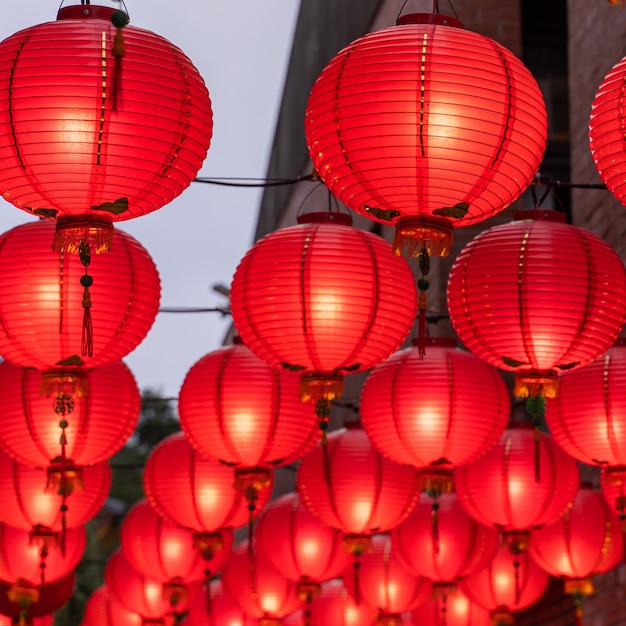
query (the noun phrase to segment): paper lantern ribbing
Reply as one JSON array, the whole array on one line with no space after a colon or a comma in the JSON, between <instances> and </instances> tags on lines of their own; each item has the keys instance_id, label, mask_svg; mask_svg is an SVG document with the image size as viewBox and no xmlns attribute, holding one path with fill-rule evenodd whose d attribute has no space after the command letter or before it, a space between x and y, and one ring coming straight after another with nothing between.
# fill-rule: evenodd
<instances>
[{"instance_id":1,"label":"paper lantern ribbing","mask_svg":"<svg viewBox=\"0 0 626 626\"><path fill-rule=\"evenodd\" d=\"M589 129L590 148L592 157L600 178L611 192L621 204L626 204L626 182L624 178L624 171L626 163L626 155L623 130L624 126L623 87L626 74L626 58L622 58L604 77L592 102Z\"/></svg>"},{"instance_id":2,"label":"paper lantern ribbing","mask_svg":"<svg viewBox=\"0 0 626 626\"><path fill-rule=\"evenodd\" d=\"M200 592L190 604L185 622L189 626L258 626L259 622L256 618L247 615L229 596L224 593L222 584L220 580L214 580Z\"/></svg>"},{"instance_id":3,"label":"paper lantern ribbing","mask_svg":"<svg viewBox=\"0 0 626 626\"><path fill-rule=\"evenodd\" d=\"M312 407L302 405L299 396L299 377L294 373L271 367L257 357L244 344L236 343L205 355L187 373L179 394L178 407L181 427L192 445L203 454L235 468L237 479L243 489L256 478L259 483L256 487L267 486L272 468L292 463L313 447L318 439L318 420Z\"/></svg>"},{"instance_id":4,"label":"paper lantern ribbing","mask_svg":"<svg viewBox=\"0 0 626 626\"><path fill-rule=\"evenodd\" d=\"M286 577L298 583L297 590L298 596L304 600L311 600L319 595L321 582L338 577L350 564L350 557L342 548L343 534L338 530L323 523L302 506L296 493L290 493L275 499L260 516L255 528L255 545L257 550Z\"/></svg>"},{"instance_id":5,"label":"paper lantern ribbing","mask_svg":"<svg viewBox=\"0 0 626 626\"><path fill-rule=\"evenodd\" d=\"M416 313L416 293L414 277L407 263L394 255L388 242L372 234L352 227L349 215L331 212L301 215L297 226L280 229L262 238L247 252L237 269L232 283L231 300L234 323L244 343L260 358L272 366L294 370L301 374L301 393L303 400L311 399L316 403L320 420L327 421L331 400L340 395L343 388L343 374L366 370L381 362L397 349L412 327Z\"/></svg>"},{"instance_id":6,"label":"paper lantern ribbing","mask_svg":"<svg viewBox=\"0 0 626 626\"><path fill-rule=\"evenodd\" d=\"M127 610L123 606L107 588L104 584L95 590L89 597L85 606L83 620L83 626L118 626L123 623L126 626L142 626L142 619L139 614Z\"/></svg>"},{"instance_id":7,"label":"paper lantern ribbing","mask_svg":"<svg viewBox=\"0 0 626 626\"><path fill-rule=\"evenodd\" d=\"M234 470L214 460L208 459L195 450L181 431L172 435L161 441L152 451L144 468L143 483L146 498L161 516L172 523L193 529L196 534L196 545L206 550L219 550L223 546L232 543L230 528L237 528L249 522L251 514L244 493L233 488L235 477ZM273 483L266 488L258 491L253 516L257 516L267 504L271 495Z\"/></svg>"},{"instance_id":8,"label":"paper lantern ribbing","mask_svg":"<svg viewBox=\"0 0 626 626\"><path fill-rule=\"evenodd\" d=\"M458 469L455 475L455 483L459 501L470 516L482 524L493 525L510 534L517 542L517 536L532 528L542 526L556 521L575 498L580 481L578 467L574 459L561 450L549 435L541 433L537 442L532 428L525 422L513 422L507 429L496 446L479 460ZM526 543L527 539L521 538L522 543ZM539 460L540 468L536 467Z\"/></svg>"},{"instance_id":9,"label":"paper lantern ribbing","mask_svg":"<svg viewBox=\"0 0 626 626\"><path fill-rule=\"evenodd\" d=\"M243 541L234 547L231 557L223 569L221 577L222 584L225 591L247 615L259 619L261 623L269 626L280 625L281 618L297 610L301 603L296 594L296 583L287 579L266 560L260 553L249 549L247 541Z\"/></svg>"},{"instance_id":10,"label":"paper lantern ribbing","mask_svg":"<svg viewBox=\"0 0 626 626\"><path fill-rule=\"evenodd\" d=\"M297 475L297 490L302 504L323 522L346 533L345 547L360 555L367 547L373 534L387 531L403 521L419 500L415 468L398 464L384 457L372 444L364 431L358 424L352 423L347 428L329 433L327 446L319 445L302 459Z\"/></svg>"},{"instance_id":11,"label":"paper lantern ribbing","mask_svg":"<svg viewBox=\"0 0 626 626\"><path fill-rule=\"evenodd\" d=\"M531 181L541 161L547 138L547 118L541 90L527 68L510 51L483 35L464 30L459 21L443 15L414 14L400 17L397 26L367 34L350 44L330 61L312 88L305 119L306 144L317 171L333 194L356 212L378 222L396 225L395 247L416 255L425 247L433 254L448 254L453 228L477 223L501 211L518 198Z\"/></svg>"},{"instance_id":12,"label":"paper lantern ribbing","mask_svg":"<svg viewBox=\"0 0 626 626\"><path fill-rule=\"evenodd\" d=\"M453 469L482 456L498 441L509 420L510 403L506 387L498 372L470 353L456 349L454 340L442 338L431 338L427 358L422 358L418 347L406 348L397 352L384 362L373 369L366 381L361 395L360 410L363 427L375 446L384 454L396 462L415 466L419 469L425 488L432 492L450 491Z\"/></svg>"},{"instance_id":13,"label":"paper lantern ribbing","mask_svg":"<svg viewBox=\"0 0 626 626\"><path fill-rule=\"evenodd\" d=\"M108 246L112 232L111 222L137 217L160 208L182 192L195 177L207 153L213 128L209 94L196 68L180 49L152 32L129 26L117 30L110 20L126 16L108 7L82 5L60 8L57 21L40 24L14 34L0 44L0 158L3 164L0 176L0 192L6 200L35 215L57 219L60 227L55 246L71 248L83 240L99 248Z\"/></svg>"},{"instance_id":14,"label":"paper lantern ribbing","mask_svg":"<svg viewBox=\"0 0 626 626\"><path fill-rule=\"evenodd\" d=\"M132 373L124 363L118 362L89 371L84 375L85 387L82 396L74 397L67 394L60 394L54 399L41 396L42 373L36 370L17 366L5 360L0 365L0 385L5 395L16 400L6 403L4 410L4 425L0 435L0 445L5 452L21 463L37 467L46 467L53 463L59 464L62 455L75 466L89 465L108 459L121 449L135 428L139 417L140 403L140 394Z\"/></svg>"},{"instance_id":15,"label":"paper lantern ribbing","mask_svg":"<svg viewBox=\"0 0 626 626\"><path fill-rule=\"evenodd\" d=\"M516 213L514 221L484 231L469 243L458 256L451 270L448 286L448 308L454 328L464 345L480 358L493 365L516 373L515 395L552 397L557 394L559 373L593 362L614 343L626 319L626 274L622 261L612 248L595 234L565 223L565 216L555 211L529 210Z\"/></svg>"},{"instance_id":16,"label":"paper lantern ribbing","mask_svg":"<svg viewBox=\"0 0 626 626\"><path fill-rule=\"evenodd\" d=\"M132 237L118 230L114 233L111 251L92 260L88 267L91 287L83 286L86 269L78 256L55 252L50 249L55 227L52 222L40 221L19 226L0 235L0 355L16 364L41 370L46 378L64 380L83 371L117 361L133 349L142 341L154 322L159 307L160 285L158 272L147 251Z\"/></svg>"},{"instance_id":17,"label":"paper lantern ribbing","mask_svg":"<svg viewBox=\"0 0 626 626\"><path fill-rule=\"evenodd\" d=\"M459 589L452 594L426 600L413 613L414 624L421 626L493 626L490 612L476 603L469 600Z\"/></svg>"},{"instance_id":18,"label":"paper lantern ribbing","mask_svg":"<svg viewBox=\"0 0 626 626\"><path fill-rule=\"evenodd\" d=\"M495 554L500 544L499 530L478 523L469 516L460 504L455 493L443 493L436 500L437 506L433 508L435 500L423 493L419 502L404 522L392 529L391 538L399 558L407 569L416 575L423 576L439 583L452 583L485 567Z\"/></svg>"}]
</instances>

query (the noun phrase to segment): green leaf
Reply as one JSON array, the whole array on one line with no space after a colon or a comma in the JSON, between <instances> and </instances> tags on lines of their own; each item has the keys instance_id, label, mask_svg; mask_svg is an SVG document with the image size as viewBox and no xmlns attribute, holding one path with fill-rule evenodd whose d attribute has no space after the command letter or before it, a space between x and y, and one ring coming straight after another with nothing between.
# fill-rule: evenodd
<instances>
[{"instance_id":1,"label":"green leaf","mask_svg":"<svg viewBox=\"0 0 626 626\"><path fill-rule=\"evenodd\" d=\"M58 213L57 209L43 208L33 209L29 207L27 208L35 215L46 218L51 219L55 219Z\"/></svg>"},{"instance_id":2,"label":"green leaf","mask_svg":"<svg viewBox=\"0 0 626 626\"><path fill-rule=\"evenodd\" d=\"M280 365L284 368L290 371L294 372L298 372L302 371L306 369L306 366L302 365L289 364L289 363L284 362L280 362Z\"/></svg>"},{"instance_id":3,"label":"green leaf","mask_svg":"<svg viewBox=\"0 0 626 626\"><path fill-rule=\"evenodd\" d=\"M502 356L501 358L504 364L510 367L516 368L521 366L525 364L525 363L516 360L505 356Z\"/></svg>"},{"instance_id":4,"label":"green leaf","mask_svg":"<svg viewBox=\"0 0 626 626\"><path fill-rule=\"evenodd\" d=\"M568 370L574 368L580 364L580 361L576 362L565 364L555 366L562 371Z\"/></svg>"},{"instance_id":5,"label":"green leaf","mask_svg":"<svg viewBox=\"0 0 626 626\"><path fill-rule=\"evenodd\" d=\"M460 202L450 207L443 207L432 211L433 215L441 216L451 218L459 219L463 217L467 214L470 205L466 202Z\"/></svg>"},{"instance_id":6,"label":"green leaf","mask_svg":"<svg viewBox=\"0 0 626 626\"><path fill-rule=\"evenodd\" d=\"M96 206L91 206L90 209L94 211L103 211L108 212L114 215L118 215L127 211L129 202L127 197L123 197L119 198L113 202L106 202L100 205Z\"/></svg>"},{"instance_id":7,"label":"green leaf","mask_svg":"<svg viewBox=\"0 0 626 626\"><path fill-rule=\"evenodd\" d=\"M365 204L365 211L371 214L378 219L387 221L391 221L402 214L398 211L393 209L385 210L375 207L371 207Z\"/></svg>"},{"instance_id":8,"label":"green leaf","mask_svg":"<svg viewBox=\"0 0 626 626\"><path fill-rule=\"evenodd\" d=\"M56 365L63 366L82 366L86 363L77 355L73 355L56 363Z\"/></svg>"}]
</instances>

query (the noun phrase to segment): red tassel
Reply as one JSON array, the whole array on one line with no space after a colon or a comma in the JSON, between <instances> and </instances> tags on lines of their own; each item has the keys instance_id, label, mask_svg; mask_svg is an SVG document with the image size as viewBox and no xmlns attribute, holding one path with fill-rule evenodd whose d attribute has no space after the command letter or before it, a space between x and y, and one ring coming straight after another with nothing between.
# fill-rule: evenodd
<instances>
[{"instance_id":1,"label":"red tassel","mask_svg":"<svg viewBox=\"0 0 626 626\"><path fill-rule=\"evenodd\" d=\"M90 302L88 307L83 304L83 320L82 331L81 352L81 356L93 357L93 329L91 313L90 311L91 305Z\"/></svg>"},{"instance_id":2,"label":"red tassel","mask_svg":"<svg viewBox=\"0 0 626 626\"><path fill-rule=\"evenodd\" d=\"M435 500L433 502L431 514L432 520L432 537L433 551L436 556L440 553L439 518L439 503Z\"/></svg>"},{"instance_id":3,"label":"red tassel","mask_svg":"<svg viewBox=\"0 0 626 626\"><path fill-rule=\"evenodd\" d=\"M356 605L359 606L361 602L360 581L360 570L361 564L359 560L360 555L355 553L354 560L353 572L354 592L354 600Z\"/></svg>"},{"instance_id":4,"label":"red tassel","mask_svg":"<svg viewBox=\"0 0 626 626\"><path fill-rule=\"evenodd\" d=\"M418 319L418 332L417 343L419 358L423 358L426 354L426 331L427 327L426 320L426 305L423 309L421 305L423 299L424 303L426 303L426 293L421 291L419 297L420 305Z\"/></svg>"},{"instance_id":5,"label":"red tassel","mask_svg":"<svg viewBox=\"0 0 626 626\"><path fill-rule=\"evenodd\" d=\"M541 482L540 459L540 442L541 436L539 427L536 426L534 430L534 462L535 480L536 484Z\"/></svg>"}]
</instances>

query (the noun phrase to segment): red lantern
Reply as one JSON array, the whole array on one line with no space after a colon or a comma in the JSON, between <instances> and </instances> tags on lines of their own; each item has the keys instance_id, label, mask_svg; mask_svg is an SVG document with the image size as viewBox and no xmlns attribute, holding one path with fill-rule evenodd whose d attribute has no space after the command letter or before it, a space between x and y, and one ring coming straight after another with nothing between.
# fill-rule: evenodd
<instances>
[{"instance_id":1,"label":"red lantern","mask_svg":"<svg viewBox=\"0 0 626 626\"><path fill-rule=\"evenodd\" d=\"M513 535L515 542L519 533L556 521L575 498L579 484L579 471L575 460L561 450L549 435L541 433L537 443L532 429L526 422L513 422L505 431L498 444L482 458L457 470L455 480L458 499L469 515L481 523L494 526ZM541 466L540 478L537 474L536 462L539 458ZM528 539L521 537L520 541L525 544Z\"/></svg>"},{"instance_id":2,"label":"red lantern","mask_svg":"<svg viewBox=\"0 0 626 626\"><path fill-rule=\"evenodd\" d=\"M565 216L554 211L530 210L518 212L513 222L488 229L471 241L458 256L451 270L448 286L448 308L454 327L462 342L479 357L493 365L516 373L515 395L553 397L557 393L559 373L591 363L614 343L626 319L626 274L622 261L612 248L595 234L565 223Z\"/></svg>"},{"instance_id":3,"label":"red lantern","mask_svg":"<svg viewBox=\"0 0 626 626\"><path fill-rule=\"evenodd\" d=\"M181 612L186 610L188 601L192 601L200 589L200 585L193 585L187 598L164 594L162 583L156 580L146 577L131 566L121 550L117 550L109 559L105 568L104 575L106 587L127 610L137 613L146 621L161 620L170 614L175 606L176 611ZM179 602L171 605L170 600Z\"/></svg>"},{"instance_id":4,"label":"red lantern","mask_svg":"<svg viewBox=\"0 0 626 626\"><path fill-rule=\"evenodd\" d=\"M14 528L0 521L0 580L15 582L15 588L24 583L36 587L43 584L60 580L73 571L82 558L86 543L86 533L84 527L67 530L64 551L60 550L60 539L58 533L54 533L40 527L34 528L31 532Z\"/></svg>"},{"instance_id":5,"label":"red lantern","mask_svg":"<svg viewBox=\"0 0 626 626\"><path fill-rule=\"evenodd\" d=\"M358 554L366 547L372 534L387 531L404 520L419 499L414 468L398 464L382 456L371 443L364 430L354 423L341 430L330 433L326 452L319 445L302 459L297 476L297 489L302 503L323 522L341 530L348 535L345 539L346 547ZM324 459L324 454L328 455L327 464Z\"/></svg>"},{"instance_id":6,"label":"red lantern","mask_svg":"<svg viewBox=\"0 0 626 626\"><path fill-rule=\"evenodd\" d=\"M601 358L579 370L565 373L561 376L559 397L550 402L546 411L546 422L554 439L568 454L585 463L607 466L626 465L626 347L620 339L617 344L608 350Z\"/></svg>"},{"instance_id":7,"label":"red lantern","mask_svg":"<svg viewBox=\"0 0 626 626\"><path fill-rule=\"evenodd\" d=\"M443 15L415 14L400 17L397 26L367 34L350 44L333 58L315 82L306 108L305 127L308 149L316 169L333 194L357 213L379 222L396 226L395 248L416 256L425 247L430 253L446 255L450 247L453 228L477 223L501 211L517 199L531 181L541 161L546 144L547 118L541 90L527 68L510 51L485 36L465 30L459 21Z\"/></svg>"},{"instance_id":8,"label":"red lantern","mask_svg":"<svg viewBox=\"0 0 626 626\"><path fill-rule=\"evenodd\" d=\"M604 573L614 568L620 563L622 555L622 537L620 520L605 501L601 493L597 492L589 485L582 485L571 507L566 510L565 515L551 525L533 531L530 547L530 554L539 565L551 575L565 578L565 592L573 595L578 617L582 618L582 597L593 593L592 576Z\"/></svg>"},{"instance_id":9,"label":"red lantern","mask_svg":"<svg viewBox=\"0 0 626 626\"><path fill-rule=\"evenodd\" d=\"M232 544L232 533L227 529L241 526L249 522L250 514L244 493L233 489L235 474L233 469L203 456L194 449L181 431L167 437L152 450L145 467L143 478L144 491L149 502L163 518L171 522L194 530L196 534L196 545L201 549L218 551L224 545ZM268 503L273 485L259 491L252 516L258 515Z\"/></svg>"},{"instance_id":10,"label":"red lantern","mask_svg":"<svg viewBox=\"0 0 626 626\"><path fill-rule=\"evenodd\" d=\"M331 400L340 395L343 388L343 374L366 370L381 362L397 349L412 327L416 312L415 280L407 263L394 255L388 243L380 237L352 227L349 215L334 213L315 213L300 216L298 225L273 232L257 242L239 264L232 283L231 296L233 319L241 338L256 355L270 365L300 372L303 400L311 399L316 403L318 415L324 424L328 418Z\"/></svg>"},{"instance_id":11,"label":"red lantern","mask_svg":"<svg viewBox=\"0 0 626 626\"><path fill-rule=\"evenodd\" d=\"M453 594L428 599L417 608L413 613L414 624L421 626L492 626L491 613L476 603L471 601L461 591L457 590Z\"/></svg>"},{"instance_id":12,"label":"red lantern","mask_svg":"<svg viewBox=\"0 0 626 626\"><path fill-rule=\"evenodd\" d=\"M135 428L139 417L140 395L133 375L123 362L119 362L93 370L85 374L85 395L74 398L60 393L54 401L39 394L43 376L37 370L19 367L5 360L0 365L0 384L7 394L13 393L17 400L6 404L4 411L5 424L0 435L0 444L7 453L21 463L37 467L45 467L64 456L74 464L80 466L96 463L110 458L122 447Z\"/></svg>"},{"instance_id":13,"label":"red lantern","mask_svg":"<svg viewBox=\"0 0 626 626\"><path fill-rule=\"evenodd\" d=\"M232 555L222 571L221 580L225 591L247 615L262 620L263 626L280 626L281 618L292 613L299 608L300 602L296 593L296 584L286 578L267 561L260 553L249 549L248 542L244 541L234 547Z\"/></svg>"},{"instance_id":14,"label":"red lantern","mask_svg":"<svg viewBox=\"0 0 626 626\"><path fill-rule=\"evenodd\" d=\"M101 585L89 597L85 606L83 620L83 626L118 626L123 623L126 626L142 626L142 619L140 615L134 612L129 611L110 593L105 585Z\"/></svg>"},{"instance_id":15,"label":"red lantern","mask_svg":"<svg viewBox=\"0 0 626 626\"><path fill-rule=\"evenodd\" d=\"M297 592L301 599L310 601L319 595L321 582L338 577L350 564L349 555L342 550L343 535L340 531L324 524L301 505L297 494L291 493L282 496L273 501L260 516L255 529L256 550L286 577L298 583Z\"/></svg>"},{"instance_id":16,"label":"red lantern","mask_svg":"<svg viewBox=\"0 0 626 626\"><path fill-rule=\"evenodd\" d=\"M623 128L624 122L623 95L623 85L626 72L626 57L615 65L606 75L600 85L591 105L591 114L589 124L589 134L591 154L600 178L611 192L622 204L626 204L626 182L623 175L626 156Z\"/></svg>"},{"instance_id":17,"label":"red lantern","mask_svg":"<svg viewBox=\"0 0 626 626\"><path fill-rule=\"evenodd\" d=\"M58 220L60 231L55 242L58 249L75 246L81 239L101 249L110 242L112 222L136 217L158 209L180 194L195 177L207 153L212 131L211 103L203 79L181 50L153 32L127 26L127 15L108 7L79 5L59 9L57 21L36 25L5 39L0 46L0 99L4 104L0 110L0 159L4 163L0 177L0 191L5 199L33 214Z\"/></svg>"},{"instance_id":18,"label":"red lantern","mask_svg":"<svg viewBox=\"0 0 626 626\"><path fill-rule=\"evenodd\" d=\"M231 541L220 550L203 553L194 549L194 532L163 520L147 501L143 500L135 504L126 515L122 524L121 537L121 544L125 557L134 568L142 574L163 583L163 590L168 597L178 594L184 597L187 593L187 584L205 579L210 580L211 575L222 568L229 556L233 536L229 533L222 535Z\"/></svg>"},{"instance_id":19,"label":"red lantern","mask_svg":"<svg viewBox=\"0 0 626 626\"><path fill-rule=\"evenodd\" d=\"M499 551L491 563L484 569L460 582L459 586L469 599L492 612L493 624L513 624L510 613L519 611L529 607L539 600L545 592L548 586L550 577L532 558L528 552L514 553L504 546Z\"/></svg>"},{"instance_id":20,"label":"red lantern","mask_svg":"<svg viewBox=\"0 0 626 626\"><path fill-rule=\"evenodd\" d=\"M192 445L203 454L236 468L236 473L245 487L251 476L257 475L261 486L267 486L271 468L292 463L316 444L318 420L313 409L303 406L299 398L299 380L296 374L271 367L259 359L244 345L237 343L206 355L190 369L181 388L178 404L181 426Z\"/></svg>"},{"instance_id":21,"label":"red lantern","mask_svg":"<svg viewBox=\"0 0 626 626\"><path fill-rule=\"evenodd\" d=\"M444 493L436 500L424 494L407 519L391 531L391 539L399 559L407 569L416 575L423 576L439 583L452 583L485 567L495 554L500 543L498 530L478 523L468 516L459 502L455 493Z\"/></svg>"},{"instance_id":22,"label":"red lantern","mask_svg":"<svg viewBox=\"0 0 626 626\"><path fill-rule=\"evenodd\" d=\"M61 608L72 597L75 581L75 573L72 571L64 577L54 582L47 582L43 585L37 584L33 586L23 581L18 585L0 581L0 613L13 618L13 624L20 619L41 618L43 625L39 620L33 621L33 626L44 626L47 621L49 615Z\"/></svg>"},{"instance_id":23,"label":"red lantern","mask_svg":"<svg viewBox=\"0 0 626 626\"><path fill-rule=\"evenodd\" d=\"M401 613L412 610L430 595L432 586L428 579L413 575L404 566L397 556L397 550L387 535L377 535L372 538L372 552L362 555L360 567L353 577L352 573L343 575L344 584L357 603L362 598L369 605L377 609L378 617L375 623L381 626L401 626Z\"/></svg>"},{"instance_id":24,"label":"red lantern","mask_svg":"<svg viewBox=\"0 0 626 626\"><path fill-rule=\"evenodd\" d=\"M55 532L60 532L64 528L75 528L83 525L97 514L103 505L109 493L111 482L111 471L107 461L82 468L81 476L84 488L79 484L74 486L73 478L77 477L71 469L67 468L65 482L61 481L60 473L22 465L0 451L0 475L5 478L0 483L0 509L3 521L9 525L29 531L38 526L43 526ZM64 493L59 494L57 489L63 485Z\"/></svg>"},{"instance_id":25,"label":"red lantern","mask_svg":"<svg viewBox=\"0 0 626 626\"><path fill-rule=\"evenodd\" d=\"M90 287L83 286L86 268L77 256L51 251L50 246L54 233L54 223L41 221L18 226L0 236L0 355L18 365L42 370L54 389L69 378L71 383L64 391L69 393L77 386L76 377L86 370L119 360L141 342L152 325L159 307L160 285L157 269L146 250L132 237L116 229L110 253L99 257L90 264L88 277L93 283Z\"/></svg>"},{"instance_id":26,"label":"red lantern","mask_svg":"<svg viewBox=\"0 0 626 626\"><path fill-rule=\"evenodd\" d=\"M452 469L482 456L498 441L508 422L510 411L510 404L506 387L497 371L470 353L456 349L454 339L432 338L427 359L423 359L417 346L400 350L383 363L374 368L367 379L361 395L360 409L363 427L376 447L396 462L418 467L427 489L434 492L451 490L452 484Z\"/></svg>"},{"instance_id":27,"label":"red lantern","mask_svg":"<svg viewBox=\"0 0 626 626\"><path fill-rule=\"evenodd\" d=\"M224 593L222 584L220 580L212 580L209 586L205 586L190 604L185 622L189 626L257 626L260 622L255 618L246 615L243 611L228 595Z\"/></svg>"}]
</instances>

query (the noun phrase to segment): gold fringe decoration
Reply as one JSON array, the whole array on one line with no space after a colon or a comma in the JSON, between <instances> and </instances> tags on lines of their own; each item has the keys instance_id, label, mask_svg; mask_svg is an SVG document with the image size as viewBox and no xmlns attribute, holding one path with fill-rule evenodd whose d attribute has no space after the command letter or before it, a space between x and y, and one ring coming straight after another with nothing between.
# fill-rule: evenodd
<instances>
[{"instance_id":1,"label":"gold fringe decoration","mask_svg":"<svg viewBox=\"0 0 626 626\"><path fill-rule=\"evenodd\" d=\"M386 614L381 613L377 617L375 622L376 626L402 626L403 623L402 616L398 614Z\"/></svg>"},{"instance_id":2,"label":"gold fringe decoration","mask_svg":"<svg viewBox=\"0 0 626 626\"><path fill-rule=\"evenodd\" d=\"M186 602L188 598L188 589L182 578L176 577L167 583L163 584L163 592L162 596L164 600L168 602L171 607L175 607L181 603Z\"/></svg>"},{"instance_id":3,"label":"gold fringe decoration","mask_svg":"<svg viewBox=\"0 0 626 626\"><path fill-rule=\"evenodd\" d=\"M258 620L258 626L281 626L282 622L280 619L274 618L268 616L264 616Z\"/></svg>"},{"instance_id":4,"label":"gold fringe decoration","mask_svg":"<svg viewBox=\"0 0 626 626\"><path fill-rule=\"evenodd\" d=\"M303 602L310 603L315 600L318 599L321 593L321 584L304 576L297 582L296 589L296 594L299 600Z\"/></svg>"},{"instance_id":5,"label":"gold fringe decoration","mask_svg":"<svg viewBox=\"0 0 626 626\"><path fill-rule=\"evenodd\" d=\"M505 531L502 535L502 546L507 548L512 554L520 554L529 549L531 539L531 535L529 531Z\"/></svg>"},{"instance_id":6,"label":"gold fringe decoration","mask_svg":"<svg viewBox=\"0 0 626 626\"><path fill-rule=\"evenodd\" d=\"M201 533L195 532L193 539L193 548L200 552L204 560L208 561L213 559L216 552L218 552L222 550L224 546L223 538L220 532L208 533Z\"/></svg>"},{"instance_id":7,"label":"gold fringe decoration","mask_svg":"<svg viewBox=\"0 0 626 626\"><path fill-rule=\"evenodd\" d=\"M47 370L42 373L39 392L41 396L45 397L66 395L78 397L85 397L88 393L88 380L86 374L82 371L77 371L58 369L60 370Z\"/></svg>"},{"instance_id":8,"label":"gold fringe decoration","mask_svg":"<svg viewBox=\"0 0 626 626\"><path fill-rule=\"evenodd\" d=\"M430 467L425 469L420 469L418 473L418 487L420 491L427 492L430 496L434 498L446 493L450 493L454 492L454 471L451 469Z\"/></svg>"},{"instance_id":9,"label":"gold fringe decoration","mask_svg":"<svg viewBox=\"0 0 626 626\"><path fill-rule=\"evenodd\" d=\"M95 253L99 254L110 250L112 244L114 229L113 222L90 216L65 216L58 219L52 246L53 251L78 255L81 242L88 244Z\"/></svg>"},{"instance_id":10,"label":"gold fringe decoration","mask_svg":"<svg viewBox=\"0 0 626 626\"><path fill-rule=\"evenodd\" d=\"M491 616L491 620L492 626L514 626L515 622L513 615L509 611L504 608L500 608L493 612Z\"/></svg>"},{"instance_id":11,"label":"gold fringe decoration","mask_svg":"<svg viewBox=\"0 0 626 626\"><path fill-rule=\"evenodd\" d=\"M342 374L325 375L321 374L312 373L302 375L300 381L300 397L303 402L311 401L316 405L321 399L330 402L335 399L340 398L345 386L345 382Z\"/></svg>"},{"instance_id":12,"label":"gold fringe decoration","mask_svg":"<svg viewBox=\"0 0 626 626\"><path fill-rule=\"evenodd\" d=\"M559 389L559 380L558 375L551 373L516 372L513 393L514 396L524 398L536 396L541 396L545 398L557 398Z\"/></svg>"},{"instance_id":13,"label":"gold fringe decoration","mask_svg":"<svg viewBox=\"0 0 626 626\"><path fill-rule=\"evenodd\" d=\"M22 608L27 608L39 601L40 593L39 589L30 584L25 580L20 578L6 593L9 601L18 605Z\"/></svg>"},{"instance_id":14,"label":"gold fringe decoration","mask_svg":"<svg viewBox=\"0 0 626 626\"><path fill-rule=\"evenodd\" d=\"M432 216L420 216L400 219L397 224L393 244L393 250L396 255L408 258L418 258L422 251L426 250L429 256L444 257L448 255L453 241L453 229L449 220Z\"/></svg>"}]
</instances>

